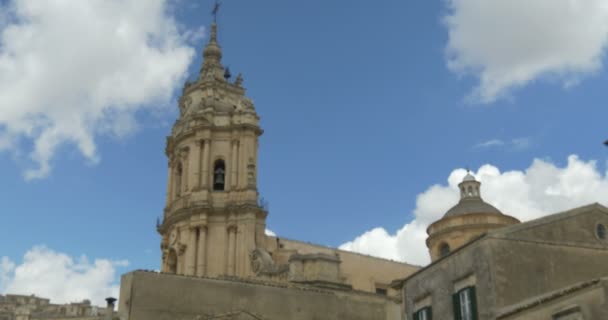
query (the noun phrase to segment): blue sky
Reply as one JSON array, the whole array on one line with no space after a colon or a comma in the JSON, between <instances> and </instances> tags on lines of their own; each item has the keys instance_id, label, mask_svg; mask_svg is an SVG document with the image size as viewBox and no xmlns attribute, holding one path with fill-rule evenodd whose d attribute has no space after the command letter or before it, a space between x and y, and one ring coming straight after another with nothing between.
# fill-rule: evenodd
<instances>
[{"instance_id":1,"label":"blue sky","mask_svg":"<svg viewBox=\"0 0 608 320\"><path fill-rule=\"evenodd\" d=\"M547 213L588 202L603 201L598 190L605 190L607 150L601 143L608 138L608 98L605 47L608 42L608 30L599 31L577 50L571 50L565 30L531 29L533 41L521 39L521 33L503 34L499 26L486 26L488 34L465 34L487 22L467 18L472 9L462 1L319 1L233 1L224 2L219 19L219 39L224 51L223 61L235 74L242 71L249 96L254 100L265 133L260 140L259 191L270 204L268 227L280 236L337 247L379 226L389 239L424 211L419 198L435 185L451 190L447 177L462 175L461 167L487 173L488 184L505 172L515 172L524 177L534 169L533 159L584 186L585 196L562 193L564 201L538 200L532 208ZM145 95L154 95L154 85L138 99L108 99L106 105L128 104L126 126L104 130L104 125L122 123L123 118L113 118L113 108L103 114L103 126L89 118L95 151L74 145L80 136L66 138L55 146L49 161L50 170L41 177L25 179L26 172L39 166L39 159L32 156L40 126L25 135L14 126L12 142L0 148L0 200L3 204L0 228L0 256L20 266L27 251L39 245L77 259L81 256L117 261L128 260L130 265L117 264L115 276L132 269L158 269L160 261L159 238L154 226L164 207L167 167L163 144L177 113L175 101L185 78L197 75L201 62L201 49L206 41L199 28L209 26L211 1L173 1L168 4L157 0L162 9L157 18L175 25L179 50L167 55L185 60L184 68L170 68L169 81L158 87L166 92L149 100ZM539 21L567 20L564 24L571 27L588 14L597 14L600 20L608 18L589 8L565 8L577 14L546 13L539 3ZM43 19L36 13L25 19L16 11L0 16L0 29ZM0 94L0 112L9 114L18 108L13 101ZM44 118L46 103L33 101L28 115ZM0 38L0 62L9 60L10 38ZM0 93L15 92L12 82L0 76ZM508 194L492 191L492 198L509 209ZM0 118L0 137L11 129L11 117ZM526 24L512 11L505 22ZM45 89L37 85L23 89L29 95ZM479 79L501 84L497 93ZM1 1L2 8L31 1ZM76 97L89 94L85 86L76 88ZM548 44L553 34L567 45ZM495 46L501 50L509 59L493 56ZM136 71L127 85L139 87ZM55 82L69 81L69 77L55 74ZM86 76L93 63L78 71ZM484 7L478 11L490 15L493 8ZM130 0L131 5L146 7L141 1ZM589 175L575 174L581 165ZM191 47L194 59L183 58ZM65 41L64 46L79 46L78 42ZM499 175L488 169L487 164L500 170ZM153 62L140 70L159 67ZM7 283L16 276L9 270ZM530 187L537 180L523 180ZM20 125L31 120L23 116ZM560 206L540 205L560 202Z\"/></svg>"}]
</instances>

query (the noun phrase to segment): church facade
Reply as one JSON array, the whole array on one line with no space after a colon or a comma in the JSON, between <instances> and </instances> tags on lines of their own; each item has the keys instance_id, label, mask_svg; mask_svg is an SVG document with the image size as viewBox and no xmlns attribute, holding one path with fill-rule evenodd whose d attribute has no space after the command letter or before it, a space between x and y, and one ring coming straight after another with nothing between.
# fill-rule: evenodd
<instances>
[{"instance_id":1,"label":"church facade","mask_svg":"<svg viewBox=\"0 0 608 320\"><path fill-rule=\"evenodd\" d=\"M536 224L521 223L482 200L479 182L469 173L460 185L461 199L443 218L429 226L427 244L433 262L425 268L265 234L268 210L259 198L257 186L258 142L263 133L254 104L246 95L242 75L232 76L222 63L222 49L218 41L218 27L213 23L209 41L203 52L204 60L197 81L186 83L179 101L179 116L167 138L165 153L168 160L167 198L162 220L157 223L162 255L160 272L135 271L122 276L118 315L124 320L264 319L271 320L285 319L416 320L443 319L473 320L478 319L558 319L521 317L521 310L540 310L538 305L531 306L524 300L549 294L554 290L585 284L593 290L592 298L605 297L606 257L607 243L596 243L574 259L589 259L604 266L578 272L578 276L564 277L561 273L567 270L554 264L551 274L542 269L543 254L559 256L576 252L570 240L559 241L546 235L569 236L568 225L558 218L550 219L544 228L552 231L528 234L530 243L552 241L557 251L528 251L517 237ZM597 205L592 210L599 225L608 225L607 208ZM525 274L516 271L520 260L530 263ZM544 283L527 281L531 275L546 276ZM542 284L538 290L528 290L528 286ZM518 284L518 289L508 289L508 284ZM540 308L549 308L551 303L541 303ZM569 317L564 319L597 319ZM513 252L526 252L524 257ZM541 245L529 244L534 249Z\"/></svg>"}]
</instances>

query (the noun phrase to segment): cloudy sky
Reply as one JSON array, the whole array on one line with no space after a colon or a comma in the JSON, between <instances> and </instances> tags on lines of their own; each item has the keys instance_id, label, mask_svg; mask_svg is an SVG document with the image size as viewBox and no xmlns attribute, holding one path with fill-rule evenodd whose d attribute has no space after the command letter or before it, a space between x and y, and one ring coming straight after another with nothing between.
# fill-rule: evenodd
<instances>
[{"instance_id":1,"label":"cloudy sky","mask_svg":"<svg viewBox=\"0 0 608 320\"><path fill-rule=\"evenodd\" d=\"M426 227L457 202L457 185L469 167L482 183L482 197L506 213L527 220L592 202L608 205L607 150L601 143L608 138L608 66L608 3L604 0L451 0L407 2L397 0L336 2L332 1L230 0L224 4L220 18L220 41L224 49L224 64L244 75L249 96L255 101L265 132L261 139L259 185L262 196L271 203L268 227L280 236L348 249L420 265L430 262L424 243ZM35 293L61 303L89 298L100 305L107 295L118 295L119 275L133 269L159 269L160 255L155 220L162 214L166 182L165 137L177 115L176 96L184 81L196 75L210 19L211 0L0 0L0 293Z\"/></svg>"}]
</instances>

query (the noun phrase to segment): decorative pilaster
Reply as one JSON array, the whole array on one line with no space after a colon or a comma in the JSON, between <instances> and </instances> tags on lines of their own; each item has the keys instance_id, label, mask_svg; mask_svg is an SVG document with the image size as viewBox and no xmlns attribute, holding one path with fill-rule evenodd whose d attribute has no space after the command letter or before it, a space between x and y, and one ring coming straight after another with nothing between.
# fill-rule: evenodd
<instances>
[{"instance_id":1,"label":"decorative pilaster","mask_svg":"<svg viewBox=\"0 0 608 320\"><path fill-rule=\"evenodd\" d=\"M201 145L201 140L195 140L192 146L190 156L190 173L191 171L190 184L192 190L198 190L200 187L200 171L201 163L200 165Z\"/></svg>"},{"instance_id":2,"label":"decorative pilaster","mask_svg":"<svg viewBox=\"0 0 608 320\"><path fill-rule=\"evenodd\" d=\"M188 246L186 249L186 275L191 275L191 276L196 274L196 254L197 250L196 246L197 246L196 236L197 228L190 228L188 237Z\"/></svg>"},{"instance_id":3,"label":"decorative pilaster","mask_svg":"<svg viewBox=\"0 0 608 320\"><path fill-rule=\"evenodd\" d=\"M172 174L173 170L170 164L169 163L168 170L167 184L166 201L166 206L167 208L170 204L172 200Z\"/></svg>"},{"instance_id":4,"label":"decorative pilaster","mask_svg":"<svg viewBox=\"0 0 608 320\"><path fill-rule=\"evenodd\" d=\"M207 252L206 248L207 244L206 245L207 237L207 227L203 225L199 226L199 233L198 246L196 275L201 277L206 275L206 264Z\"/></svg>"},{"instance_id":5,"label":"decorative pilaster","mask_svg":"<svg viewBox=\"0 0 608 320\"><path fill-rule=\"evenodd\" d=\"M185 148L181 150L180 155L180 159L182 163L182 193L188 192L189 188L189 167L188 163L189 153L189 148Z\"/></svg>"},{"instance_id":6,"label":"decorative pilaster","mask_svg":"<svg viewBox=\"0 0 608 320\"><path fill-rule=\"evenodd\" d=\"M208 188L210 179L209 176L209 168L210 146L210 141L209 139L205 139L201 142L203 142L202 146L203 150L202 168L201 181L201 187L204 188Z\"/></svg>"},{"instance_id":7,"label":"decorative pilaster","mask_svg":"<svg viewBox=\"0 0 608 320\"><path fill-rule=\"evenodd\" d=\"M232 140L231 167L231 176L230 181L231 189L236 189L238 172L239 141L235 139L236 140Z\"/></svg>"},{"instance_id":8,"label":"decorative pilaster","mask_svg":"<svg viewBox=\"0 0 608 320\"><path fill-rule=\"evenodd\" d=\"M228 266L227 274L232 276L235 275L235 267L236 245L236 226L232 225L231 224L228 228L228 259L227 268Z\"/></svg>"}]
</instances>

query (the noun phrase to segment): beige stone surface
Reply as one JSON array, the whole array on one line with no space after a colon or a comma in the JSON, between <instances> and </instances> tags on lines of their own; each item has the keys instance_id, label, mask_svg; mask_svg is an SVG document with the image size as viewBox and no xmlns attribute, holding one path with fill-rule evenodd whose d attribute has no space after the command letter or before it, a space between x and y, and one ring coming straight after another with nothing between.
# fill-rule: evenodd
<instances>
[{"instance_id":1,"label":"beige stone surface","mask_svg":"<svg viewBox=\"0 0 608 320\"><path fill-rule=\"evenodd\" d=\"M248 320L250 315L256 315L250 319L280 320L286 319L299 320L334 320L339 319L362 320L400 320L399 303L393 300L379 295L362 292L321 289L266 283L247 282L227 279L223 280L181 276L137 271L123 275L121 286L121 301L119 305L119 314L122 318L132 320L183 320L206 319L219 319L221 315L232 313L236 315L241 314Z\"/></svg>"}]
</instances>

